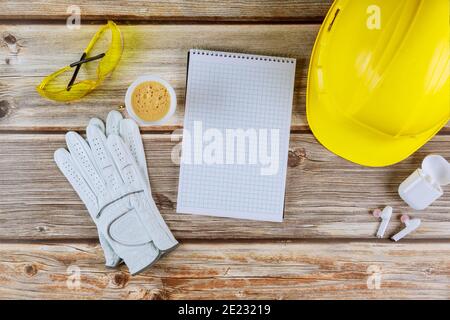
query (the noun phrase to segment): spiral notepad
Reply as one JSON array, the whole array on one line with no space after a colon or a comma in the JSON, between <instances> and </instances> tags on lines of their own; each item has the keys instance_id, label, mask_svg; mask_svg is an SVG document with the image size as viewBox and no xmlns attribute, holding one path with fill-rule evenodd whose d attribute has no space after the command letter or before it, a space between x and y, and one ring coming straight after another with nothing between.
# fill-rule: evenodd
<instances>
[{"instance_id":1,"label":"spiral notepad","mask_svg":"<svg viewBox=\"0 0 450 320\"><path fill-rule=\"evenodd\" d=\"M283 216L287 161L296 63L295 59L201 50L190 50L189 55L183 140L177 206L177 212L268 221L282 221Z\"/></svg>"}]
</instances>

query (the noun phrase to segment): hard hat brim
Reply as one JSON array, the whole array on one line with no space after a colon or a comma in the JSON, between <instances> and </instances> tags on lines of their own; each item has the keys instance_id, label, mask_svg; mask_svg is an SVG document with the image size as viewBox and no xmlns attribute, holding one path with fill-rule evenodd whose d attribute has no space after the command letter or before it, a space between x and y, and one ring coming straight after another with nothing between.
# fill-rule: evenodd
<instances>
[{"instance_id":1,"label":"hard hat brim","mask_svg":"<svg viewBox=\"0 0 450 320\"><path fill-rule=\"evenodd\" d=\"M415 152L433 137L447 122L440 124L434 128L415 136L403 136L395 137L387 135L367 127L345 116L337 116L326 110L329 108L323 108L316 106L313 108L307 108L307 116L309 125L314 135L318 141L330 151L345 159L357 164L372 167L380 167L392 165L405 159Z\"/></svg>"}]
</instances>

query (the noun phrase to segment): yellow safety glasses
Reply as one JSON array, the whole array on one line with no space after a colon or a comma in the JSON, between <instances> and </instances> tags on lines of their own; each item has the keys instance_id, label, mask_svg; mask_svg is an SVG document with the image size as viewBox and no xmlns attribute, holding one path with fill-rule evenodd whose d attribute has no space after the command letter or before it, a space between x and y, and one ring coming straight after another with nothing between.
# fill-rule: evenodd
<instances>
[{"instance_id":1,"label":"yellow safety glasses","mask_svg":"<svg viewBox=\"0 0 450 320\"><path fill-rule=\"evenodd\" d=\"M109 21L106 25L100 28L94 36L83 53L79 61L73 63L55 72L44 78L40 84L36 88L40 95L49 99L59 101L70 101L78 99L89 93L101 84L104 79L115 69L122 55L123 45L121 34L119 29L114 22ZM80 80L76 81L77 77Z\"/></svg>"}]
</instances>

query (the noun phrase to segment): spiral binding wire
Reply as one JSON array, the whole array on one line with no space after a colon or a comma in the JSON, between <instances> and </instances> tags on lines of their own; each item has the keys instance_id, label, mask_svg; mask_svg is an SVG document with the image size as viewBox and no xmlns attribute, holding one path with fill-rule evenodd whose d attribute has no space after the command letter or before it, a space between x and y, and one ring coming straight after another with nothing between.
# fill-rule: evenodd
<instances>
[{"instance_id":1,"label":"spiral binding wire","mask_svg":"<svg viewBox=\"0 0 450 320\"><path fill-rule=\"evenodd\" d=\"M271 62L284 63L291 63L293 64L295 60L294 59L290 59L277 57L261 56L245 54L231 53L226 52L210 51L194 49L190 51L191 54L211 56L216 57L220 57L238 59L248 60L261 61Z\"/></svg>"}]
</instances>

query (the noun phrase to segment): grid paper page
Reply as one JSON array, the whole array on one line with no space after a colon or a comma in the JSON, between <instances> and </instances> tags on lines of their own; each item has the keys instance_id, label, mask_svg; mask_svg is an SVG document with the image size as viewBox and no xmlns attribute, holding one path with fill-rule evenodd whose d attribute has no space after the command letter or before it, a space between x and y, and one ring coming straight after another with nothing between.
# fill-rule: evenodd
<instances>
[{"instance_id":1,"label":"grid paper page","mask_svg":"<svg viewBox=\"0 0 450 320\"><path fill-rule=\"evenodd\" d=\"M286 172L296 61L292 59L200 50L190 50L189 55L188 75L182 151L176 212L267 221L282 221L283 217Z\"/></svg>"}]
</instances>

